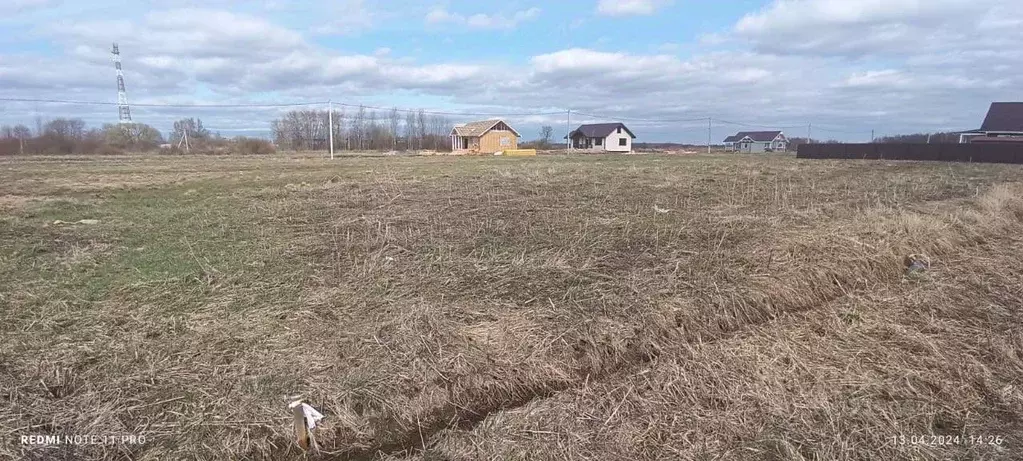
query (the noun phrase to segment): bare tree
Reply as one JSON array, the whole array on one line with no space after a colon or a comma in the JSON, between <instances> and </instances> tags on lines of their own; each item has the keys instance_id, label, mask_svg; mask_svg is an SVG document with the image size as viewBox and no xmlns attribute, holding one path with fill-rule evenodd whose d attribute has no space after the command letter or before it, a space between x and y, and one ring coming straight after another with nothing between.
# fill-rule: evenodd
<instances>
[{"instance_id":1,"label":"bare tree","mask_svg":"<svg viewBox=\"0 0 1023 461\"><path fill-rule=\"evenodd\" d=\"M367 147L372 150L380 148L383 144L380 139L380 128L377 123L378 116L375 110L369 110L366 115L366 131Z\"/></svg>"},{"instance_id":2,"label":"bare tree","mask_svg":"<svg viewBox=\"0 0 1023 461\"><path fill-rule=\"evenodd\" d=\"M552 126L546 125L542 126L540 131L541 145L544 149L545 148L549 147L553 134L553 130Z\"/></svg>"},{"instance_id":3,"label":"bare tree","mask_svg":"<svg viewBox=\"0 0 1023 461\"><path fill-rule=\"evenodd\" d=\"M408 110L406 114L405 125L405 134L406 140L407 150L415 150L414 140L416 135L416 119L415 114L412 110Z\"/></svg>"},{"instance_id":4,"label":"bare tree","mask_svg":"<svg viewBox=\"0 0 1023 461\"><path fill-rule=\"evenodd\" d=\"M366 115L365 107L360 105L358 111L352 119L351 128L352 134L355 139L355 147L360 150L364 148L365 123Z\"/></svg>"},{"instance_id":5,"label":"bare tree","mask_svg":"<svg viewBox=\"0 0 1023 461\"><path fill-rule=\"evenodd\" d=\"M286 123L286 131L291 149L298 150L306 148L301 121L301 113L297 111L292 111L287 114L285 119Z\"/></svg>"},{"instance_id":6,"label":"bare tree","mask_svg":"<svg viewBox=\"0 0 1023 461\"><path fill-rule=\"evenodd\" d=\"M154 149L164 142L163 137L158 130L148 125L141 123L133 123L129 124L107 124L103 126L102 131L103 141L108 145L122 149L127 149L139 151L144 151Z\"/></svg>"},{"instance_id":7,"label":"bare tree","mask_svg":"<svg viewBox=\"0 0 1023 461\"><path fill-rule=\"evenodd\" d=\"M173 129L170 139L174 141L181 140L186 133L190 143L210 138L210 132L204 128L201 119L187 118L174 122Z\"/></svg>"},{"instance_id":8,"label":"bare tree","mask_svg":"<svg viewBox=\"0 0 1023 461\"><path fill-rule=\"evenodd\" d=\"M418 131L417 131L420 149L424 149L424 142L427 135L426 115L424 109L419 109L416 118Z\"/></svg>"},{"instance_id":9,"label":"bare tree","mask_svg":"<svg viewBox=\"0 0 1023 461\"><path fill-rule=\"evenodd\" d=\"M278 119L271 121L271 137L277 146L291 148L291 145L286 135L286 125L283 120Z\"/></svg>"},{"instance_id":10,"label":"bare tree","mask_svg":"<svg viewBox=\"0 0 1023 461\"><path fill-rule=\"evenodd\" d=\"M85 131L85 122L80 119L73 119L57 118L45 124L44 128L44 133L65 140L80 140L84 137Z\"/></svg>"},{"instance_id":11,"label":"bare tree","mask_svg":"<svg viewBox=\"0 0 1023 461\"><path fill-rule=\"evenodd\" d=\"M444 144L441 140L445 130L446 121L444 117L439 115L433 114L428 119L430 143L432 149L437 150Z\"/></svg>"},{"instance_id":12,"label":"bare tree","mask_svg":"<svg viewBox=\"0 0 1023 461\"><path fill-rule=\"evenodd\" d=\"M334 125L332 128L334 135L335 143L335 147L339 147L336 144L345 136L344 123L345 116L345 112L343 108L334 111L333 117Z\"/></svg>"},{"instance_id":13,"label":"bare tree","mask_svg":"<svg viewBox=\"0 0 1023 461\"><path fill-rule=\"evenodd\" d=\"M271 132L275 144L281 148L293 150L312 150L329 148L330 130L334 131L336 148L341 136L344 131L344 112L335 111L333 115L333 127L330 123L331 116L327 111L313 110L305 110L301 111L290 111L284 114L278 119L271 122Z\"/></svg>"},{"instance_id":14,"label":"bare tree","mask_svg":"<svg viewBox=\"0 0 1023 461\"><path fill-rule=\"evenodd\" d=\"M43 149L48 153L66 154L75 153L83 153L90 150L91 145L85 146L82 142L86 136L85 124L83 120L77 119L58 118L46 123L43 127L43 134L40 138L46 138L40 144Z\"/></svg>"},{"instance_id":15,"label":"bare tree","mask_svg":"<svg viewBox=\"0 0 1023 461\"><path fill-rule=\"evenodd\" d=\"M397 147L397 141L399 124L400 120L399 113L397 107L395 107L390 110L388 117L389 125L389 132L391 139L391 149L396 151Z\"/></svg>"},{"instance_id":16,"label":"bare tree","mask_svg":"<svg viewBox=\"0 0 1023 461\"><path fill-rule=\"evenodd\" d=\"M25 146L25 142L31 138L31 130L27 126L19 124L13 127L12 133L15 138L19 140L19 154L24 154Z\"/></svg>"},{"instance_id":17,"label":"bare tree","mask_svg":"<svg viewBox=\"0 0 1023 461\"><path fill-rule=\"evenodd\" d=\"M326 118L316 111L311 110L301 111L301 117L303 125L305 138L305 142L307 149L314 150L320 147L320 140L325 138L321 135L326 132L321 131L321 126L325 125L324 120Z\"/></svg>"}]
</instances>

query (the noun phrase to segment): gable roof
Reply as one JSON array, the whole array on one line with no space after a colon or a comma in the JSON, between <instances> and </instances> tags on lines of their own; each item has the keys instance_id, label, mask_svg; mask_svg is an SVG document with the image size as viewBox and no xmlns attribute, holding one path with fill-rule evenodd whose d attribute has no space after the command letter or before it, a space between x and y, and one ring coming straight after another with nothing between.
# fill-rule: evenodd
<instances>
[{"instance_id":1,"label":"gable roof","mask_svg":"<svg viewBox=\"0 0 1023 461\"><path fill-rule=\"evenodd\" d=\"M1023 132L1023 102L993 102L979 131L986 132Z\"/></svg>"},{"instance_id":2,"label":"gable roof","mask_svg":"<svg viewBox=\"0 0 1023 461\"><path fill-rule=\"evenodd\" d=\"M577 129L572 131L568 136L570 137L578 133L590 138L604 138L616 131L620 127L624 129L632 138L636 138L635 134L630 131L623 123L618 122L614 123L588 124L580 125Z\"/></svg>"},{"instance_id":3,"label":"gable roof","mask_svg":"<svg viewBox=\"0 0 1023 461\"><path fill-rule=\"evenodd\" d=\"M521 135L511 127L511 126L499 119L494 119L492 120L488 120L471 122L455 126L452 131L452 133L458 136L473 137L481 136L491 130L497 125L502 123L517 136Z\"/></svg>"},{"instance_id":4,"label":"gable roof","mask_svg":"<svg viewBox=\"0 0 1023 461\"><path fill-rule=\"evenodd\" d=\"M782 131L750 131L748 132L744 131L736 134L725 139L723 142L737 142L747 137L748 137L755 142L771 142L779 136L782 135Z\"/></svg>"}]
</instances>

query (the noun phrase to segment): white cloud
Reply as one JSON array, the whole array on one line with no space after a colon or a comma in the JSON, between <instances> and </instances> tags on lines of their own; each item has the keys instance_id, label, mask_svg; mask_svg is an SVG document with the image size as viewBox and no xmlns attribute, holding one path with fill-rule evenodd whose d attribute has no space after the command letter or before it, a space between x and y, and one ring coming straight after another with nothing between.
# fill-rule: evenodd
<instances>
[{"instance_id":1,"label":"white cloud","mask_svg":"<svg viewBox=\"0 0 1023 461\"><path fill-rule=\"evenodd\" d=\"M460 63L423 65L392 58L390 48L378 48L370 55L337 53L314 46L299 33L261 18L215 10L178 9L151 13L139 21L81 21L69 26L44 30L65 43L74 59L64 65L48 65L54 69L69 69L32 82L31 73L12 62L12 68L23 69L17 72L0 68L0 83L11 82L11 86L59 84L85 74L96 75L96 86L103 88L112 85L113 73L106 44L119 38L129 92L135 102L159 95L162 90L174 89L182 91L201 85L216 91L259 92L300 90L314 86L346 85L350 89L392 88L427 89L434 91L455 87L469 79L478 78L482 68ZM88 66L89 72L82 72L80 66Z\"/></svg>"},{"instance_id":2,"label":"white cloud","mask_svg":"<svg viewBox=\"0 0 1023 461\"><path fill-rule=\"evenodd\" d=\"M298 32L279 26L260 18L223 11L189 8L149 13L141 22L119 21L83 21L45 27L47 32L57 37L76 43L101 44L105 47L111 42L119 42L125 55L134 54L185 56L237 56L246 55L259 51L265 53L292 49L303 44L304 40Z\"/></svg>"},{"instance_id":3,"label":"white cloud","mask_svg":"<svg viewBox=\"0 0 1023 461\"><path fill-rule=\"evenodd\" d=\"M532 59L532 63L536 72L542 75L547 74L587 72L607 72L612 74L622 74L627 73L638 74L648 70L657 69L664 71L678 70L682 63L676 58L666 55L638 56L620 52L604 52L579 48L574 48L537 56Z\"/></svg>"},{"instance_id":4,"label":"white cloud","mask_svg":"<svg viewBox=\"0 0 1023 461\"><path fill-rule=\"evenodd\" d=\"M1015 0L776 0L761 11L745 15L734 27L734 33L764 52L828 55L915 55L927 52L941 52L980 44L984 47L1007 42L1006 31L1018 36L1018 21L1023 20L1023 14ZM996 17L997 23L990 22Z\"/></svg>"},{"instance_id":5,"label":"white cloud","mask_svg":"<svg viewBox=\"0 0 1023 461\"><path fill-rule=\"evenodd\" d=\"M447 11L445 8L439 7L428 12L425 19L428 24L438 24L448 22L464 22L465 18L461 15L456 15Z\"/></svg>"},{"instance_id":6,"label":"white cloud","mask_svg":"<svg viewBox=\"0 0 1023 461\"><path fill-rule=\"evenodd\" d=\"M946 90L997 89L1005 87L1009 84L1007 80L995 78L979 78L951 75L929 74L912 74L906 71L893 69L856 72L834 86L839 87L865 89L874 88L884 90L922 91L927 90Z\"/></svg>"},{"instance_id":7,"label":"white cloud","mask_svg":"<svg viewBox=\"0 0 1023 461\"><path fill-rule=\"evenodd\" d=\"M914 82L911 77L900 71L892 69L885 69L887 70L858 72L851 75L841 85L848 87L903 87L910 85Z\"/></svg>"},{"instance_id":8,"label":"white cloud","mask_svg":"<svg viewBox=\"0 0 1023 461\"><path fill-rule=\"evenodd\" d=\"M600 0L597 6L597 12L602 15L613 16L640 15L651 15L658 9L671 3L671 0Z\"/></svg>"},{"instance_id":9,"label":"white cloud","mask_svg":"<svg viewBox=\"0 0 1023 461\"><path fill-rule=\"evenodd\" d=\"M0 6L0 14L13 14L25 12L30 10L56 6L60 4L62 0L5 0Z\"/></svg>"},{"instance_id":10,"label":"white cloud","mask_svg":"<svg viewBox=\"0 0 1023 461\"><path fill-rule=\"evenodd\" d=\"M978 1L972 0L777 0L760 12L746 15L737 24L736 29L744 33L762 33L785 32L823 24L835 26L859 26L892 22L910 22L955 21L957 12L967 11L976 7Z\"/></svg>"},{"instance_id":11,"label":"white cloud","mask_svg":"<svg viewBox=\"0 0 1023 461\"><path fill-rule=\"evenodd\" d=\"M500 13L488 14L478 13L467 16L462 14L449 12L444 8L438 7L430 11L425 18L426 23L435 25L442 24L448 24L464 26L473 29L488 29L509 30L514 29L524 22L534 19L539 16L541 10L535 7L510 13Z\"/></svg>"}]
</instances>

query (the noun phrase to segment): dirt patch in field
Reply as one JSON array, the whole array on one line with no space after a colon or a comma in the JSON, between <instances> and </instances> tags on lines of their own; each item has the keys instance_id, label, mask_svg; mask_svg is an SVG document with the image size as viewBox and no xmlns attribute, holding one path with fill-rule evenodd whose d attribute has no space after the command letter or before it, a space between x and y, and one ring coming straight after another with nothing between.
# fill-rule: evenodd
<instances>
[{"instance_id":1,"label":"dirt patch in field","mask_svg":"<svg viewBox=\"0 0 1023 461\"><path fill-rule=\"evenodd\" d=\"M0 195L0 209L11 211L12 210L21 210L30 204L44 201L48 198L37 196L9 195Z\"/></svg>"}]
</instances>

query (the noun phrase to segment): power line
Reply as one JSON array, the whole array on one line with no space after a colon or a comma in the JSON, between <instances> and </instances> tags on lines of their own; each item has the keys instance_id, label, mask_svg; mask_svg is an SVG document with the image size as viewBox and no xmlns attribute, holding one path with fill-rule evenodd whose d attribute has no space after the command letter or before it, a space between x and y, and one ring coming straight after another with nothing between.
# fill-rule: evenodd
<instances>
[{"instance_id":1,"label":"power line","mask_svg":"<svg viewBox=\"0 0 1023 461\"><path fill-rule=\"evenodd\" d=\"M413 109L409 108L385 107L360 104L334 103L334 105L345 107L387 111L396 110L400 112L409 112L414 113L423 112L424 114L435 115L464 116L490 116L494 117L533 116L539 116L560 115L564 112L543 112L521 113L497 113L475 112L455 112Z\"/></svg>"},{"instance_id":2,"label":"power line","mask_svg":"<svg viewBox=\"0 0 1023 461\"><path fill-rule=\"evenodd\" d=\"M649 119L626 117L617 117L592 114L575 111L572 111L576 114L593 118L602 119L606 119L622 121L642 122L661 123L690 122L701 121L699 122L707 121L709 117L708 117L677 119Z\"/></svg>"},{"instance_id":3,"label":"power line","mask_svg":"<svg viewBox=\"0 0 1023 461\"><path fill-rule=\"evenodd\" d=\"M132 105L138 107L196 108L272 108L328 105L328 101L314 101L310 102L274 103L248 104L177 104L155 103L133 103ZM408 108L399 108L398 112L411 112L416 113L421 112L432 115L469 116L540 116L559 115L563 112L496 113L478 112L458 112L414 109ZM117 106L118 102L72 100L55 99L15 98L0 98L0 101L11 102L42 103L66 104L70 105ZM334 103L334 105L346 107L387 111L394 110L394 107L387 107L342 103Z\"/></svg>"},{"instance_id":4,"label":"power line","mask_svg":"<svg viewBox=\"0 0 1023 461\"><path fill-rule=\"evenodd\" d=\"M771 128L788 129L792 129L803 128L803 125L779 126L760 124L754 124L743 122L738 122L725 120L714 118L713 121L718 122L724 124L740 126L756 128Z\"/></svg>"},{"instance_id":5,"label":"power line","mask_svg":"<svg viewBox=\"0 0 1023 461\"><path fill-rule=\"evenodd\" d=\"M144 103L133 103L132 106L141 107L195 108L267 108L308 106L317 105L324 105L328 102L323 102L284 103L266 104L174 104ZM14 98L0 98L0 101L11 102L50 103L74 105L115 106L120 104L116 102L90 101L51 99Z\"/></svg>"},{"instance_id":6,"label":"power line","mask_svg":"<svg viewBox=\"0 0 1023 461\"><path fill-rule=\"evenodd\" d=\"M837 130L831 129L821 128L817 125L813 125L815 129L820 131L833 133L846 134L863 134L867 131L857 131Z\"/></svg>"},{"instance_id":7,"label":"power line","mask_svg":"<svg viewBox=\"0 0 1023 461\"><path fill-rule=\"evenodd\" d=\"M666 118L662 119L612 116L573 111L576 115L593 118L630 122L663 123L696 122L708 121L719 124L758 128L767 128L791 130L805 128L804 124L784 126L761 124L727 120L710 117L678 118ZM502 117L562 116L566 113L562 111L512 112L505 113L487 112L460 112L376 106L360 104L342 103L332 103L336 106L385 111L395 110L405 113L420 113L434 115L459 116ZM304 102L212 104L135 103L131 105L138 107L159 108L276 108L322 106L328 105L328 101L310 101ZM37 98L20 98L0 97L0 102L45 103L90 106L120 106L122 102L92 101ZM816 125L816 129L823 132L845 134L861 134L866 132L822 128Z\"/></svg>"}]
</instances>

